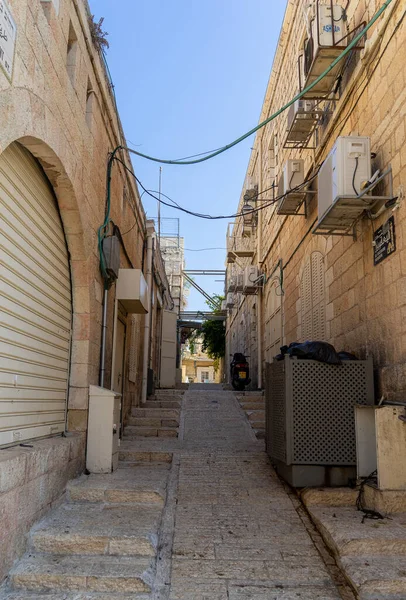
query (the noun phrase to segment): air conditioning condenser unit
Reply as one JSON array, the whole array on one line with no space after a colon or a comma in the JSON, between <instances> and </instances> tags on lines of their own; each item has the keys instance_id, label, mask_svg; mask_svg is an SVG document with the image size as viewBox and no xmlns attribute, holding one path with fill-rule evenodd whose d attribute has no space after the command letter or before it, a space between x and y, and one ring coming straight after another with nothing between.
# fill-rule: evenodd
<instances>
[{"instance_id":1,"label":"air conditioning condenser unit","mask_svg":"<svg viewBox=\"0 0 406 600\"><path fill-rule=\"evenodd\" d=\"M284 166L283 171L278 184L278 196L284 196L278 201L277 214L288 215L296 214L298 209L304 200L306 193L303 188L295 190L298 186L304 183L304 159L289 159Z\"/></svg>"},{"instance_id":2,"label":"air conditioning condenser unit","mask_svg":"<svg viewBox=\"0 0 406 600\"><path fill-rule=\"evenodd\" d=\"M245 268L244 273L244 278L243 293L246 295L256 294L258 290L260 277L258 267L254 266L250 266Z\"/></svg>"}]
</instances>

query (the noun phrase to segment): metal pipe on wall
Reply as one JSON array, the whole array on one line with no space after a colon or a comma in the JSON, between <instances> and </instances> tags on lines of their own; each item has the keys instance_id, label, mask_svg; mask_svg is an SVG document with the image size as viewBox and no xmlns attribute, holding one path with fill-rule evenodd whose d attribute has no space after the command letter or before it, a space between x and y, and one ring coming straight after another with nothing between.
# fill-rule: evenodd
<instances>
[{"instance_id":1,"label":"metal pipe on wall","mask_svg":"<svg viewBox=\"0 0 406 600\"><path fill-rule=\"evenodd\" d=\"M257 337L258 359L258 388L262 390L262 321L262 287L258 287L257 327ZM258 216L257 252L257 262L258 270L260 273L261 265L262 237L262 211L259 211ZM259 162L259 170L258 192L262 193L263 188L262 167L262 147L263 135L261 135L259 146L259 154L258 158Z\"/></svg>"},{"instance_id":2,"label":"metal pipe on wall","mask_svg":"<svg viewBox=\"0 0 406 600\"><path fill-rule=\"evenodd\" d=\"M104 387L105 373L105 362L106 346L107 324L107 316L108 294L108 289L105 289L104 292L103 305L102 328L101 356L100 371L99 383L100 387Z\"/></svg>"},{"instance_id":3,"label":"metal pipe on wall","mask_svg":"<svg viewBox=\"0 0 406 600\"><path fill-rule=\"evenodd\" d=\"M144 322L144 335L143 358L143 368L142 391L141 402L145 404L147 397L148 376L150 341L151 317L152 291L152 262L153 240L153 233L147 231L147 245L146 268L146 279L148 291L148 311L145 315Z\"/></svg>"}]
</instances>

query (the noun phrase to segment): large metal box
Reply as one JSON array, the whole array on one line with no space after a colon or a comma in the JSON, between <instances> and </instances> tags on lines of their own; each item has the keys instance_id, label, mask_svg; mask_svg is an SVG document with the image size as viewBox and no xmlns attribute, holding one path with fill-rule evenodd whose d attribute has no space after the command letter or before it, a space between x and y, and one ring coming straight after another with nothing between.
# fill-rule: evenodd
<instances>
[{"instance_id":1,"label":"large metal box","mask_svg":"<svg viewBox=\"0 0 406 600\"><path fill-rule=\"evenodd\" d=\"M373 365L371 359L360 361L345 361L340 367L315 361L287 358L283 361L267 364L266 383L266 444L267 452L282 477L295 487L334 485L344 485L348 483L348 479L356 476L356 450L354 409L355 405L372 405L374 400L373 383Z\"/></svg>"},{"instance_id":2,"label":"large metal box","mask_svg":"<svg viewBox=\"0 0 406 600\"><path fill-rule=\"evenodd\" d=\"M91 473L109 473L115 470L118 466L119 439L120 433L120 421L121 395L111 390L91 385L89 388L89 406L87 452L86 462L87 470Z\"/></svg>"}]
</instances>

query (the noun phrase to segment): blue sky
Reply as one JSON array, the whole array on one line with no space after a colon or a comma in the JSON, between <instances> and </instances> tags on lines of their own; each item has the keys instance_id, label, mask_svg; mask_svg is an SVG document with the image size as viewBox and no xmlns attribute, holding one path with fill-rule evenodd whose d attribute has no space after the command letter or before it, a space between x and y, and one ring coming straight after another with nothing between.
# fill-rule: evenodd
<instances>
[{"instance_id":1,"label":"blue sky","mask_svg":"<svg viewBox=\"0 0 406 600\"><path fill-rule=\"evenodd\" d=\"M110 46L107 57L115 88L119 110L128 142L141 152L162 158L174 159L216 148L230 142L257 124L286 5L285 0L90 0L91 9L97 19L104 17L103 29L107 31ZM192 166L163 166L162 191L188 209L211 214L231 214L236 208L245 174L253 140L252 136L236 147L207 162ZM224 247L227 221L204 221L162 206L161 217L180 219L180 233L185 239L185 248ZM225 250L205 252L185 251L187 268L202 269L224 269ZM134 156L133 163L136 173L147 189L158 190L159 165ZM206 276L195 280L210 293L222 293L222 284ZM204 299L197 292L191 291L188 309L205 309ZM148 217L157 216L156 202L144 194L143 200Z\"/></svg>"}]
</instances>

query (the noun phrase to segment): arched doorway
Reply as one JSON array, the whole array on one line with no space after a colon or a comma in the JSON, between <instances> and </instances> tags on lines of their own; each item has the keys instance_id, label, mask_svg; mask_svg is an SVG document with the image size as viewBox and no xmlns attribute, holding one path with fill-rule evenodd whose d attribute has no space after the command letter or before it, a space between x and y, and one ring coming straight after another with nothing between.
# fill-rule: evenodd
<instances>
[{"instance_id":1,"label":"arched doorway","mask_svg":"<svg viewBox=\"0 0 406 600\"><path fill-rule=\"evenodd\" d=\"M0 156L0 446L63 432L65 428L69 367L72 313L72 295L68 251L56 200L48 180L37 160L20 143L14 142Z\"/></svg>"}]
</instances>

